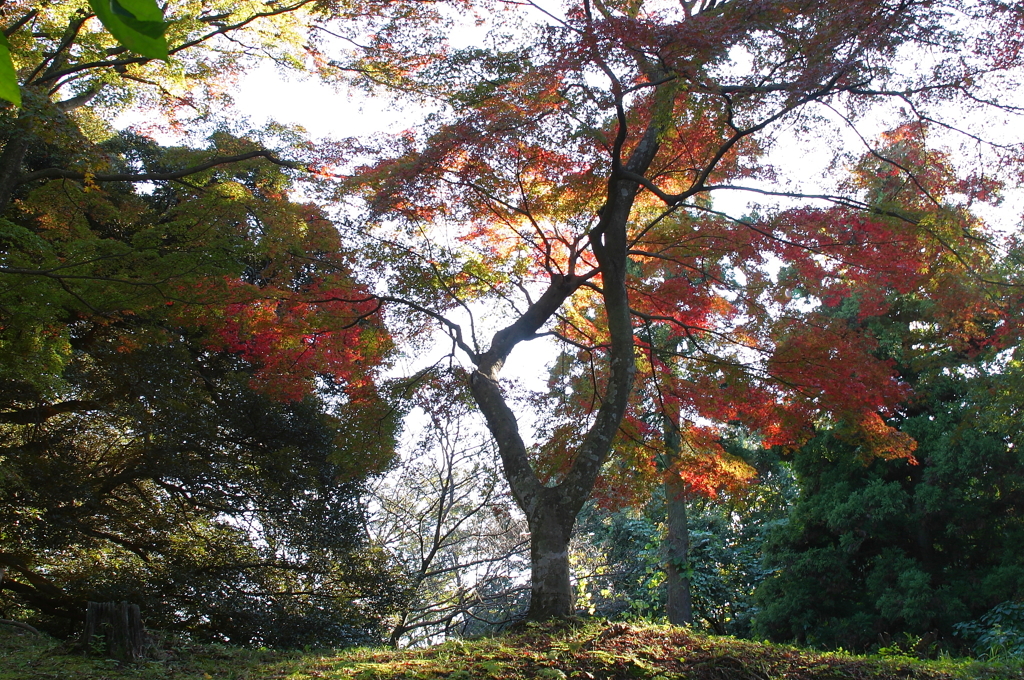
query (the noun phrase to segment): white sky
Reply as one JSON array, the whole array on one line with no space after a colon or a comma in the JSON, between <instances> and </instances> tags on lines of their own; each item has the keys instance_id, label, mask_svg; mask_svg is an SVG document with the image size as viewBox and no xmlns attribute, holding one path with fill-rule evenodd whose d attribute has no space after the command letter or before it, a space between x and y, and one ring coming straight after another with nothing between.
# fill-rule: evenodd
<instances>
[{"instance_id":1,"label":"white sky","mask_svg":"<svg viewBox=\"0 0 1024 680\"><path fill-rule=\"evenodd\" d=\"M389 107L385 101L364 96L358 93L350 94L338 91L314 78L302 78L282 73L275 65L265 62L244 76L233 94L237 109L249 117L258 125L271 120L283 123L302 125L313 139L326 137L341 138L366 135L383 131L404 129L412 122L408 113Z\"/></svg>"}]
</instances>

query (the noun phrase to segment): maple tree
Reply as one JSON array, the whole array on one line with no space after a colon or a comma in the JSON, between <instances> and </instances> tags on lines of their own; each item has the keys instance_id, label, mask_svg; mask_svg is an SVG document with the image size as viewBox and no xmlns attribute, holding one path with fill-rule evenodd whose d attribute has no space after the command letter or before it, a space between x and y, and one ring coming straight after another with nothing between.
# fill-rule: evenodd
<instances>
[{"instance_id":1,"label":"maple tree","mask_svg":"<svg viewBox=\"0 0 1024 680\"><path fill-rule=\"evenodd\" d=\"M663 423L702 419L741 422L761 433L765 445L794 445L810 437L815 419L833 420L863 457L911 457L915 442L885 420L909 389L875 351L878 341L857 319L884 309L892 292L942 299L947 327L966 329L988 323L995 337L1011 331L1012 319L990 311L983 296L957 300L946 271L978 272L988 246L983 224L968 212L974 202L995 199L1001 177L1011 176L1020 148L993 146L945 107L966 106L1011 115L993 84L1020 78L1020 52L1001 41L1018 27L1019 13L999 3L833 2L777 1L667 4L587 1L554 9L526 3L515 32L497 27L494 45L452 50L444 61L408 75L405 85L443 101L424 126L360 149L376 158L343 179L341 195L372 215L361 234L380 266L375 284L395 316L432 320L469 364L462 369L501 454L506 477L532 531L532 617L567 616L573 611L567 548L576 515L591 494L631 405L637 356L649 356L665 409L661 421L632 424L652 447L662 447ZM768 152L791 133L826 147L835 133L827 117L854 132L871 111L896 118L888 133L861 137L865 160L835 158L855 170L824 189L802 191L784 183ZM546 394L530 400L499 380L503 367L523 354L520 345L544 337L564 343ZM930 129L956 135L962 123L965 133L957 138L993 160L986 168L955 167L929 140ZM789 201L738 216L716 206L712 199L744 190ZM660 325L672 342L648 351L643 332ZM540 412L532 431L521 432L521 420ZM972 17L969 30L952 19L954 14ZM831 313L844 305L858 309L852 316Z\"/></svg>"},{"instance_id":2,"label":"maple tree","mask_svg":"<svg viewBox=\"0 0 1024 680\"><path fill-rule=\"evenodd\" d=\"M147 0L133 0L126 4L13 2L2 7L3 30L11 47L23 105L0 109L0 258L0 294L5 299L0 328L4 378L32 386L37 413L74 411L73 400L56 404L61 372L71 356L74 327L95 323L114 330L143 318L152 331L146 339L125 339L125 350L173 336L182 327L201 336L204 348L238 355L254 367L253 385L279 399L296 400L315 391L320 380L343 385L351 411L360 403L374 412L374 368L390 345L376 318L377 303L353 281L352 263L322 209L288 200L295 178L332 155L332 149L316 150L296 131L272 125L263 130L229 131L211 115L228 104L227 87L258 54L293 68L355 69L364 51L327 64L317 60L317 44L337 23L359 32L374 21L362 6L310 3L181 3L164 7L166 21L157 21ZM128 108L155 113L144 133L116 134L109 121ZM176 132L197 147L163 148L143 135L160 129ZM394 28L382 19L374 40L386 45ZM425 9L405 13L409 22L431 13Z\"/></svg>"},{"instance_id":3,"label":"maple tree","mask_svg":"<svg viewBox=\"0 0 1024 680\"><path fill-rule=\"evenodd\" d=\"M173 339L183 329L208 350L236 355L254 367L253 385L284 400L296 400L313 391L321 377L344 385L354 401L361 390L374 390L372 371L391 344L375 319L376 303L352 281L350 264L330 223L315 206L288 201L289 178L275 166L252 160L190 173L194 183L161 186L148 195L133 191L130 184L109 185L104 190L54 179L24 196L3 224L5 243L2 296L5 301L4 350L24 359L4 362L4 378L33 385L44 402L57 387L48 383L72 357L74 339L97 327L128 352L148 342ZM147 169L202 153L184 149L162 149L144 140L115 139L96 149L126 165L138 163ZM254 141L216 134L212 144L222 149L253 148ZM141 325L149 335L134 337Z\"/></svg>"},{"instance_id":4,"label":"maple tree","mask_svg":"<svg viewBox=\"0 0 1024 680\"><path fill-rule=\"evenodd\" d=\"M294 199L295 179L332 158L332 147L315 148L296 130L273 124L259 131L218 117L230 103L230 88L247 65L267 56L283 67L337 72L351 69L384 79L387 69L361 59L386 52L394 33L433 15L429 4L411 3L400 20L374 16L365 5L322 2L179 2L162 6L143 0L51 3L17 0L0 6L0 96L21 105L0 107L0 426L5 438L0 478L14 530L0 533L8 603L31 616L81 618L84 599L128 597L144 605L151 621L206 637L256 644L333 644L371 639L387 610L390 573L382 553L366 551L357 528L363 479L389 465L400 412L384 395L379 368L393 347L373 297L355 281L353 260L321 207ZM368 48L326 63L316 49L325 37L362 32L374 26ZM148 114L133 132L119 132L111 122L123 111ZM182 144L164 147L152 140L158 133L173 134Z\"/></svg>"}]
</instances>

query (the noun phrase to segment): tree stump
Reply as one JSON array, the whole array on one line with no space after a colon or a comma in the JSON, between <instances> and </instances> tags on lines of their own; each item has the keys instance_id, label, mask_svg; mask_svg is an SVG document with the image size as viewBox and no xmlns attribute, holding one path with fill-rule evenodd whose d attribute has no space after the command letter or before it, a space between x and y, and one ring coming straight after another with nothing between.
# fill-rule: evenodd
<instances>
[{"instance_id":1,"label":"tree stump","mask_svg":"<svg viewBox=\"0 0 1024 680\"><path fill-rule=\"evenodd\" d=\"M86 653L96 650L104 650L107 657L128 661L138 660L145 656L147 645L147 636L143 625L139 606L125 602L109 602L105 603L87 602L87 608L85 629L79 642L79 648Z\"/></svg>"}]
</instances>

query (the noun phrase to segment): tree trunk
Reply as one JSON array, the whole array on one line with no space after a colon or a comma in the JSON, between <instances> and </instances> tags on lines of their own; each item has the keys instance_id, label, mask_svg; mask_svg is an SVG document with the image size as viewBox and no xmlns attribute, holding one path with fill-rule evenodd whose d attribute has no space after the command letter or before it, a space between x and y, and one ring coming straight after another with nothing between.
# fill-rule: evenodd
<instances>
[{"instance_id":1,"label":"tree trunk","mask_svg":"<svg viewBox=\"0 0 1024 680\"><path fill-rule=\"evenodd\" d=\"M559 491L557 487L544 488L543 498L528 518L531 542L531 598L528 616L531 620L542 620L567 617L575 613L575 598L571 583L571 571L569 561L569 545L576 514L565 511L557 495Z\"/></svg>"},{"instance_id":2,"label":"tree trunk","mask_svg":"<svg viewBox=\"0 0 1024 680\"><path fill-rule=\"evenodd\" d=\"M0 214L7 209L19 179L23 161L29 145L30 137L27 125L20 118L15 124L12 136L7 140L2 152L0 152Z\"/></svg>"},{"instance_id":3,"label":"tree trunk","mask_svg":"<svg viewBox=\"0 0 1024 680\"><path fill-rule=\"evenodd\" d=\"M667 592L666 613L669 621L673 626L693 623L691 592L691 586L689 576L689 540L687 520L686 491L684 482L671 469L666 472L664 484L665 488L667 512L666 563L666 578Z\"/></svg>"},{"instance_id":4,"label":"tree trunk","mask_svg":"<svg viewBox=\"0 0 1024 680\"><path fill-rule=\"evenodd\" d=\"M402 614L397 625L393 629L389 637L389 645L391 648L398 649L401 638L407 630L406 625L408 616L407 612Z\"/></svg>"},{"instance_id":5,"label":"tree trunk","mask_svg":"<svg viewBox=\"0 0 1024 680\"><path fill-rule=\"evenodd\" d=\"M107 657L128 661L138 660L145 656L147 646L147 638L142 621L139 606L125 602L118 603L110 602L106 603L88 602L85 629L79 642L79 649L87 653L99 647Z\"/></svg>"},{"instance_id":6,"label":"tree trunk","mask_svg":"<svg viewBox=\"0 0 1024 680\"><path fill-rule=\"evenodd\" d=\"M664 429L664 435L666 450L665 467L663 475L667 514L667 534L664 545L667 594L666 613L669 622L675 626L693 623L691 588L689 576L689 538L687 516L687 486L678 473L681 445L681 439L678 425L666 414Z\"/></svg>"}]
</instances>

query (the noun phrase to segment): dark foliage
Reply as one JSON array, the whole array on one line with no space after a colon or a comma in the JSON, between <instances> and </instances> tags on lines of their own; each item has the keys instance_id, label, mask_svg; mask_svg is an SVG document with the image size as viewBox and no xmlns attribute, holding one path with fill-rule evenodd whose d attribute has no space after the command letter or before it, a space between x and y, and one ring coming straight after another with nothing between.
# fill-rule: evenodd
<instances>
[{"instance_id":1,"label":"dark foliage","mask_svg":"<svg viewBox=\"0 0 1024 680\"><path fill-rule=\"evenodd\" d=\"M845 441L824 433L797 453L793 463L802 488L789 522L768 546L769 561L780 571L757 592L762 611L757 618L757 631L774 639L850 649L866 649L908 635L926 641L920 652L926 652L929 639L956 647L963 642L955 637L955 624L977 618L999 603L1024 596L1024 461L1005 433L977 427L978 396L986 394L984 377L963 378L932 382L928 405L903 421L900 428L917 439L916 465L906 460L875 460L867 465Z\"/></svg>"},{"instance_id":2,"label":"dark foliage","mask_svg":"<svg viewBox=\"0 0 1024 680\"><path fill-rule=\"evenodd\" d=\"M368 550L361 531L363 519L359 499L364 487L357 461L345 458L338 434L345 426L313 397L297 403L278 403L252 391L233 357L196 353L183 341L120 352L94 338L88 353L81 351L72 366L76 390L89 395L108 394L107 405L95 411L62 415L28 427L6 426L0 508L3 552L17 556L63 589L50 614L67 613L88 599L102 601L127 600L141 605L149 627L186 631L199 638L269 646L342 645L378 640L380 618L390 609L391 577L384 556ZM4 605L55 631L67 630L69 618L49 616L11 589ZM15 577L7 587L25 586Z\"/></svg>"}]
</instances>

